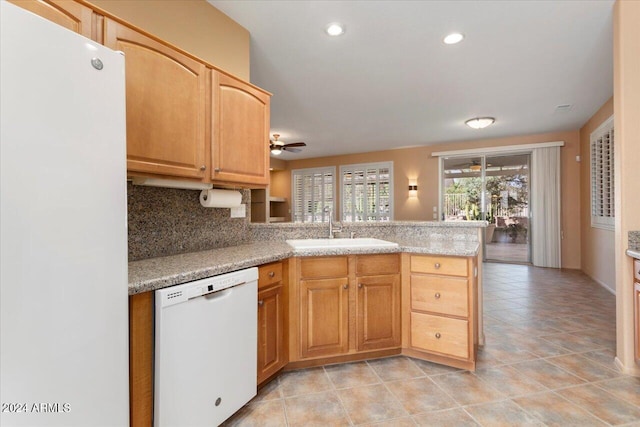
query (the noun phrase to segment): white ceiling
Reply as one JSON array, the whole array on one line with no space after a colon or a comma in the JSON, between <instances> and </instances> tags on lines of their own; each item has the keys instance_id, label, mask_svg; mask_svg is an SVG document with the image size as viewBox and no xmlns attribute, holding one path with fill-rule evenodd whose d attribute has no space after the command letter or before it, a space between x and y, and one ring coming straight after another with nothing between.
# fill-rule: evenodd
<instances>
[{"instance_id":1,"label":"white ceiling","mask_svg":"<svg viewBox=\"0 0 640 427\"><path fill-rule=\"evenodd\" d=\"M577 129L613 94L612 13L614 0L517 1L243 1L207 0L247 29L251 35L251 82L273 93L271 108L271 133L279 133L283 142L305 141L308 145L300 154L284 153L280 158L289 159L373 151L384 149ZM465 120L478 116L494 116L497 123L483 130L474 130L464 125ZM337 21L346 25L345 35L330 38L324 32L326 24ZM458 45L447 46L441 41L445 35L456 30L467 37ZM570 111L556 112L555 107L564 104L573 104Z\"/></svg>"}]
</instances>

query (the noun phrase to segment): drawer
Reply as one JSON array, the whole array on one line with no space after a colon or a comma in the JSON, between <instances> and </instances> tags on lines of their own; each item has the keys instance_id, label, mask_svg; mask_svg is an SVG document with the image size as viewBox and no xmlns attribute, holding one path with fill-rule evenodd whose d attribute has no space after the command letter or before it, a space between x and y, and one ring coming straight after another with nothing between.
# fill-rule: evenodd
<instances>
[{"instance_id":1,"label":"drawer","mask_svg":"<svg viewBox=\"0 0 640 427\"><path fill-rule=\"evenodd\" d=\"M634 277L636 281L640 282L640 260L636 260L638 259L634 260Z\"/></svg>"},{"instance_id":2,"label":"drawer","mask_svg":"<svg viewBox=\"0 0 640 427\"><path fill-rule=\"evenodd\" d=\"M438 313L463 317L468 317L468 284L467 279L449 277L445 277L421 275L411 275L411 309Z\"/></svg>"},{"instance_id":3,"label":"drawer","mask_svg":"<svg viewBox=\"0 0 640 427\"><path fill-rule=\"evenodd\" d=\"M282 262L273 263L259 266L259 271L258 288L261 289L271 285L282 281L283 269Z\"/></svg>"},{"instance_id":4,"label":"drawer","mask_svg":"<svg viewBox=\"0 0 640 427\"><path fill-rule=\"evenodd\" d=\"M413 312L411 315L411 344L415 349L444 354L466 359L469 359L469 346L468 321Z\"/></svg>"},{"instance_id":5,"label":"drawer","mask_svg":"<svg viewBox=\"0 0 640 427\"><path fill-rule=\"evenodd\" d=\"M306 278L320 278L343 277L348 276L348 262L346 256L334 256L330 257L310 257L301 259L301 277Z\"/></svg>"},{"instance_id":6,"label":"drawer","mask_svg":"<svg viewBox=\"0 0 640 427\"><path fill-rule=\"evenodd\" d=\"M467 265L468 263L466 258L458 257L434 256L421 256L413 255L411 258L411 272L433 274L458 276L462 276L466 277L468 274Z\"/></svg>"},{"instance_id":7,"label":"drawer","mask_svg":"<svg viewBox=\"0 0 640 427\"><path fill-rule=\"evenodd\" d=\"M356 276L395 274L400 272L400 259L399 254L381 254L377 255L358 255L356 261Z\"/></svg>"}]
</instances>

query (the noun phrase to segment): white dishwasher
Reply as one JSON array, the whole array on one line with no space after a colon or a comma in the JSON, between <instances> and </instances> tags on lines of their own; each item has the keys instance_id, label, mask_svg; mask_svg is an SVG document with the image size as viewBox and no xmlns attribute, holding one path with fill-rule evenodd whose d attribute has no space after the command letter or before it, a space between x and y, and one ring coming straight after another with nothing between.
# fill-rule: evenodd
<instances>
[{"instance_id":1,"label":"white dishwasher","mask_svg":"<svg viewBox=\"0 0 640 427\"><path fill-rule=\"evenodd\" d=\"M155 291L155 344L154 423L155 427L194 427L219 425L256 395L257 361L257 288L258 268L250 268Z\"/></svg>"}]
</instances>

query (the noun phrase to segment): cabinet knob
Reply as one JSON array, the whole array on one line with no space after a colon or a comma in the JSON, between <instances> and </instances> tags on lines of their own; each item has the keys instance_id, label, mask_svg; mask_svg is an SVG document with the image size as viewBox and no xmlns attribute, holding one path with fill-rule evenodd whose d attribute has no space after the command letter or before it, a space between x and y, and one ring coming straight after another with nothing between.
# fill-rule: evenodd
<instances>
[{"instance_id":1,"label":"cabinet knob","mask_svg":"<svg viewBox=\"0 0 640 427\"><path fill-rule=\"evenodd\" d=\"M439 299L441 296L442 295L438 292L436 292L434 296L436 298L434 299Z\"/></svg>"},{"instance_id":2,"label":"cabinet knob","mask_svg":"<svg viewBox=\"0 0 640 427\"><path fill-rule=\"evenodd\" d=\"M215 167L214 172L218 173L222 170L220 168L216 168Z\"/></svg>"},{"instance_id":3,"label":"cabinet knob","mask_svg":"<svg viewBox=\"0 0 640 427\"><path fill-rule=\"evenodd\" d=\"M275 276L275 272L272 271L268 273L269 278L273 278Z\"/></svg>"},{"instance_id":4,"label":"cabinet knob","mask_svg":"<svg viewBox=\"0 0 640 427\"><path fill-rule=\"evenodd\" d=\"M434 269L439 269L441 265L439 264L441 263L435 263L434 267L436 268Z\"/></svg>"},{"instance_id":5,"label":"cabinet knob","mask_svg":"<svg viewBox=\"0 0 640 427\"><path fill-rule=\"evenodd\" d=\"M265 303L264 302L263 300L259 300L258 303L259 306L261 306Z\"/></svg>"},{"instance_id":6,"label":"cabinet knob","mask_svg":"<svg viewBox=\"0 0 640 427\"><path fill-rule=\"evenodd\" d=\"M360 282L358 285L358 288L362 288L363 286L362 282L361 284Z\"/></svg>"},{"instance_id":7,"label":"cabinet knob","mask_svg":"<svg viewBox=\"0 0 640 427\"><path fill-rule=\"evenodd\" d=\"M440 339L441 337L441 335L438 331L435 335L436 340L437 339Z\"/></svg>"},{"instance_id":8,"label":"cabinet knob","mask_svg":"<svg viewBox=\"0 0 640 427\"><path fill-rule=\"evenodd\" d=\"M343 289L346 289L344 290L348 289L349 285L348 284L344 284L346 285L343 285Z\"/></svg>"},{"instance_id":9,"label":"cabinet knob","mask_svg":"<svg viewBox=\"0 0 640 427\"><path fill-rule=\"evenodd\" d=\"M205 171L206 169L206 165L202 165L200 168L201 171Z\"/></svg>"}]
</instances>

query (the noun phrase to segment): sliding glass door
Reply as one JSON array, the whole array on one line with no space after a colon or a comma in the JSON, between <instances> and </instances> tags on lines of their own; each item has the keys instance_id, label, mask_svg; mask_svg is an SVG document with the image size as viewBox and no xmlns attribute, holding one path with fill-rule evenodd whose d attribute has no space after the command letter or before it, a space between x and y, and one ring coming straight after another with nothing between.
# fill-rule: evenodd
<instances>
[{"instance_id":1,"label":"sliding glass door","mask_svg":"<svg viewBox=\"0 0 640 427\"><path fill-rule=\"evenodd\" d=\"M527 263L531 260L530 255L529 174L530 154L502 154L489 156L481 155L469 157L450 157L442 159L443 185L442 215L444 220L488 220L489 226L485 229L484 250L484 260Z\"/></svg>"}]
</instances>

